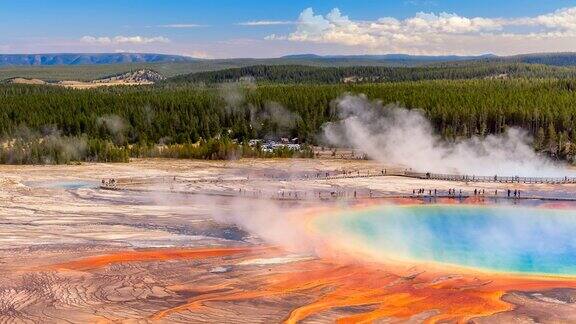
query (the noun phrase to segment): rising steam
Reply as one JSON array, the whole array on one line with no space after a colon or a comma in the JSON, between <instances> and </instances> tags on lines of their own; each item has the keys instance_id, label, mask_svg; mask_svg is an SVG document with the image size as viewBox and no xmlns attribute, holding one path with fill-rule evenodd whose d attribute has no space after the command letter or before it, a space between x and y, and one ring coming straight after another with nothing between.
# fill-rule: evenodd
<instances>
[{"instance_id":1,"label":"rising steam","mask_svg":"<svg viewBox=\"0 0 576 324\"><path fill-rule=\"evenodd\" d=\"M251 129L255 130L258 136L267 139L275 139L290 136L291 132L302 119L298 114L287 109L279 103L271 101L264 102L264 105L258 107L247 102L246 98L246 94L255 89L256 85L252 78L245 78L239 82L227 83L221 84L219 88L220 97L225 101L225 112L232 115L236 114L243 115L248 114L250 119L250 125Z\"/></svg>"},{"instance_id":2,"label":"rising steam","mask_svg":"<svg viewBox=\"0 0 576 324\"><path fill-rule=\"evenodd\" d=\"M120 144L124 142L124 134L126 129L126 125L124 119L116 115L106 115L98 118L96 122L99 127L102 127L112 136L115 143Z\"/></svg>"},{"instance_id":3,"label":"rising steam","mask_svg":"<svg viewBox=\"0 0 576 324\"><path fill-rule=\"evenodd\" d=\"M351 146L362 151L372 158L386 164L400 165L420 172L452 173L474 175L535 176L564 176L562 168L548 159L535 153L530 144L531 139L525 131L513 127L500 135L490 135L484 138L474 137L470 139L448 142L442 139L435 133L431 124L419 110L410 110L393 105L383 106L381 102L368 100L364 95L346 95L335 101L341 121L336 123L330 123L324 126L323 133L329 144L340 146Z\"/></svg>"},{"instance_id":4,"label":"rising steam","mask_svg":"<svg viewBox=\"0 0 576 324\"><path fill-rule=\"evenodd\" d=\"M221 223L232 224L252 235L251 240L255 238L270 245L280 247L290 252L312 254L314 253L314 245L313 238L309 236L302 218L301 211L294 205L287 207L276 201L272 200L199 194L182 196L150 190L147 195L156 205L171 206L175 211L183 205L194 206L195 212ZM293 212L299 210L298 214ZM182 207L185 209L190 207Z\"/></svg>"},{"instance_id":5,"label":"rising steam","mask_svg":"<svg viewBox=\"0 0 576 324\"><path fill-rule=\"evenodd\" d=\"M15 130L13 135L0 138L0 162L11 164L52 164L67 163L83 159L86 155L88 147L86 138L81 136L75 137L62 135L60 131L54 126L49 126L43 127L41 131L32 130L25 126L20 126Z\"/></svg>"}]
</instances>

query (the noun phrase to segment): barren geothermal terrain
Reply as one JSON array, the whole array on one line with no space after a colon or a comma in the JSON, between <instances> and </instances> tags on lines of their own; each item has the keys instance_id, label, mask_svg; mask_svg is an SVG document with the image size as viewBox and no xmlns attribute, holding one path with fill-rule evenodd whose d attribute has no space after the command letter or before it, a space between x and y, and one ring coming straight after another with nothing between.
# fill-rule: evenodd
<instances>
[{"instance_id":1,"label":"barren geothermal terrain","mask_svg":"<svg viewBox=\"0 0 576 324\"><path fill-rule=\"evenodd\" d=\"M373 322L378 323L575 323L576 319L576 245L571 231L576 230L576 185L565 181L514 181L438 180L411 175L405 169L368 160L320 159L266 159L217 162L174 160L135 160L128 164L91 164L56 166L0 166L0 273L0 321L39 323L62 322L279 323Z\"/></svg>"}]
</instances>

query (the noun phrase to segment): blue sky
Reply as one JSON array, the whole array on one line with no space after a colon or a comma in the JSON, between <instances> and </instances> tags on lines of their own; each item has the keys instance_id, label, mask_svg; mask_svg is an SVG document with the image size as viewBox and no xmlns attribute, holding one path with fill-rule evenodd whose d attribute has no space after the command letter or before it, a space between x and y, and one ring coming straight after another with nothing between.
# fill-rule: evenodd
<instances>
[{"instance_id":1,"label":"blue sky","mask_svg":"<svg viewBox=\"0 0 576 324\"><path fill-rule=\"evenodd\" d=\"M439 0L399 0L395 1L375 0L306 1L300 0L285 1L181 0L100 0L96 1L42 0L0 0L0 53L81 52L101 52L122 51L171 53L203 57L270 57L298 53L337 54L377 54L401 52L415 54L480 54L484 53L511 54L539 51L576 51L576 0L537 1L533 0L496 0L473 1Z\"/></svg>"}]
</instances>

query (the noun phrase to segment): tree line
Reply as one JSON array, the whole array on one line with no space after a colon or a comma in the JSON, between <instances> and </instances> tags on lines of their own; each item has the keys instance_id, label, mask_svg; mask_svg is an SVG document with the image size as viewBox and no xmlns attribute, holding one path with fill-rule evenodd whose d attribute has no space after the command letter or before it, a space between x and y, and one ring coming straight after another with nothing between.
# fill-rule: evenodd
<instances>
[{"instance_id":1,"label":"tree line","mask_svg":"<svg viewBox=\"0 0 576 324\"><path fill-rule=\"evenodd\" d=\"M500 133L512 126L523 128L534 137L535 148L551 156L572 161L576 153L576 81L568 79L475 79L471 80L439 80L349 84L271 84L203 87L184 84L138 87L124 87L77 90L48 86L16 85L0 85L0 136L3 140L0 149L0 163L66 163L70 161L125 161L131 156L168 156L198 158L226 158L241 150L243 156L250 156L250 150L242 148L248 140L256 138L275 139L280 137L297 138L301 143L318 144L322 125L339 117L333 101L346 93L365 94L368 98L381 100L384 104L395 103L410 109L421 109L441 136L449 140ZM157 145L170 149L158 150L150 148ZM212 140L222 141L217 146ZM202 149L195 149L201 142Z\"/></svg>"},{"instance_id":2,"label":"tree line","mask_svg":"<svg viewBox=\"0 0 576 324\"><path fill-rule=\"evenodd\" d=\"M537 64L528 64L516 62L496 61L467 61L461 62L440 63L433 65L410 67L370 66L322 67L295 65L259 65L195 73L173 77L167 80L162 84L172 84L176 83L211 84L226 82L235 82L245 80L251 80L261 83L269 83L292 84L297 83L316 84L359 83L384 82L398 82L428 80L447 80L493 78L560 78L565 79L576 78L576 67L560 67Z\"/></svg>"}]
</instances>

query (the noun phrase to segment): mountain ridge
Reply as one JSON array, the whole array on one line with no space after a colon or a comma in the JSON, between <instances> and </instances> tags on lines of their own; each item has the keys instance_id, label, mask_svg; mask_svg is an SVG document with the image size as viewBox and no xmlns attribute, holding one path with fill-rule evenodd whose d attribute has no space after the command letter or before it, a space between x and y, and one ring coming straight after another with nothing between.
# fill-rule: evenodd
<instances>
[{"instance_id":1,"label":"mountain ridge","mask_svg":"<svg viewBox=\"0 0 576 324\"><path fill-rule=\"evenodd\" d=\"M175 55L148 53L49 53L47 54L0 54L0 66L44 66L67 65L92 65L115 64L140 63L166 63L191 62L199 60L191 57Z\"/></svg>"},{"instance_id":2,"label":"mountain ridge","mask_svg":"<svg viewBox=\"0 0 576 324\"><path fill-rule=\"evenodd\" d=\"M560 66L576 66L576 52L559 52L557 53L533 53L505 56L498 56L493 54L475 55L420 55L398 54L364 55L335 55L295 54L272 58L240 58L218 59L203 59L177 55L149 53L58 53L36 54L0 54L0 67L39 66L81 66L127 64L148 63L177 63L236 64L248 65L263 64L310 64L333 65L373 65L412 66L441 63L453 63L479 61L488 61L511 62Z\"/></svg>"},{"instance_id":3,"label":"mountain ridge","mask_svg":"<svg viewBox=\"0 0 576 324\"><path fill-rule=\"evenodd\" d=\"M397 54L376 54L372 55L370 54L348 55L328 55L306 54L301 54L285 55L279 58L292 59L361 59L384 60L426 60L439 61L466 60L488 58L494 58L499 56L493 54L471 55L416 55L395 53Z\"/></svg>"}]
</instances>

